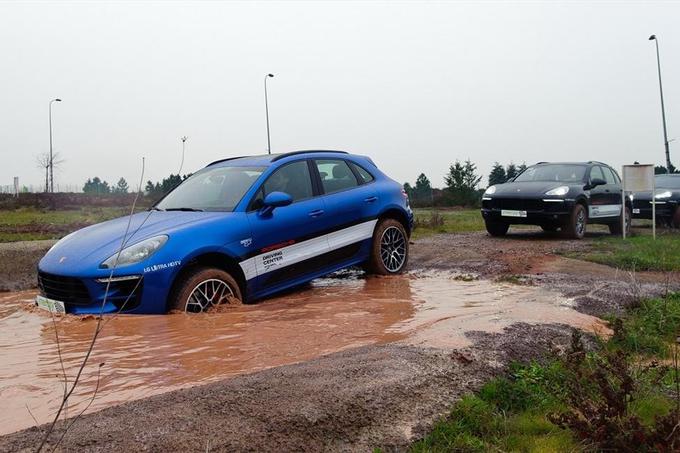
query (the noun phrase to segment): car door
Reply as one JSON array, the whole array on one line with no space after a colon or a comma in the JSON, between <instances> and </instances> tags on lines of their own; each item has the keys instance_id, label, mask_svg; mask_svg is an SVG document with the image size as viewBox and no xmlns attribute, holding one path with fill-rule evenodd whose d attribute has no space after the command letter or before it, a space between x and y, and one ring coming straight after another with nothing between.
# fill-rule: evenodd
<instances>
[{"instance_id":1,"label":"car door","mask_svg":"<svg viewBox=\"0 0 680 453\"><path fill-rule=\"evenodd\" d=\"M607 208L606 213L608 217L621 217L621 211L622 195L621 197L622 188L618 179L611 168L603 166L601 168L605 178L604 178L607 183L605 186L605 194L607 198L606 204Z\"/></svg>"},{"instance_id":2,"label":"car door","mask_svg":"<svg viewBox=\"0 0 680 453\"><path fill-rule=\"evenodd\" d=\"M245 273L256 277L255 292L260 293L273 291L281 287L294 285L315 270L315 265L308 263L312 259L328 252L328 243L323 234L325 213L322 199L314 189L310 164L307 160L298 160L284 165L271 174L264 182L249 205L247 216L252 231L251 256L242 266ZM283 192L290 195L293 201L291 205L276 208L269 213L262 209L263 200L270 193L275 191Z\"/></svg>"},{"instance_id":3,"label":"car door","mask_svg":"<svg viewBox=\"0 0 680 453\"><path fill-rule=\"evenodd\" d=\"M600 185L590 189L590 197L588 217L593 220L601 218L605 216L607 211L606 207L609 202L608 194L606 191L606 185ZM590 184L596 179L605 180L605 177L600 166L595 165L590 168L588 183Z\"/></svg>"},{"instance_id":4,"label":"car door","mask_svg":"<svg viewBox=\"0 0 680 453\"><path fill-rule=\"evenodd\" d=\"M360 252L361 243L372 236L380 206L380 196L373 181L373 176L364 169L345 159L328 158L326 159L315 159L314 161L323 195L323 201L327 215L322 221L328 233L329 251L329 261L335 263L348 259Z\"/></svg>"}]
</instances>

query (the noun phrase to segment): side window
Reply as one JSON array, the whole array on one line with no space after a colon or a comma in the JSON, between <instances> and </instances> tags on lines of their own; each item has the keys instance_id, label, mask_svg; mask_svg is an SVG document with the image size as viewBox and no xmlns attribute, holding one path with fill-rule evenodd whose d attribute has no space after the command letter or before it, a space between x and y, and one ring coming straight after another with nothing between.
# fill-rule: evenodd
<instances>
[{"instance_id":1,"label":"side window","mask_svg":"<svg viewBox=\"0 0 680 453\"><path fill-rule=\"evenodd\" d=\"M603 172L605 177L605 181L609 184L615 185L617 182L610 168L606 167L601 167L602 171Z\"/></svg>"},{"instance_id":2,"label":"side window","mask_svg":"<svg viewBox=\"0 0 680 453\"><path fill-rule=\"evenodd\" d=\"M342 160L326 159L328 160L315 160L319 172L323 188L326 194L333 193L355 187L359 185L357 179L346 161Z\"/></svg>"},{"instance_id":3,"label":"side window","mask_svg":"<svg viewBox=\"0 0 680 453\"><path fill-rule=\"evenodd\" d=\"M308 165L306 160L287 164L274 172L264 183L253 199L249 206L249 210L253 210L261 208L265 197L269 194L276 191L287 193L291 196L294 202L313 197L312 184Z\"/></svg>"},{"instance_id":4,"label":"side window","mask_svg":"<svg viewBox=\"0 0 680 453\"><path fill-rule=\"evenodd\" d=\"M590 181L597 179L605 180L604 176L602 172L601 167L597 166L593 166L590 171Z\"/></svg>"},{"instance_id":5,"label":"side window","mask_svg":"<svg viewBox=\"0 0 680 453\"><path fill-rule=\"evenodd\" d=\"M365 184L374 180L374 177L366 170L362 167L357 164L350 162L350 164L359 176L361 180L360 182L361 184Z\"/></svg>"}]
</instances>

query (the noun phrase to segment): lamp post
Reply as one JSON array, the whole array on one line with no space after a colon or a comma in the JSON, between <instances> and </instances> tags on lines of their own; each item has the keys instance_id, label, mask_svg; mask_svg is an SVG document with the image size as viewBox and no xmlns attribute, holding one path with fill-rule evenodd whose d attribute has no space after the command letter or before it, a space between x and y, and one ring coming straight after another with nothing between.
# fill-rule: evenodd
<instances>
[{"instance_id":1,"label":"lamp post","mask_svg":"<svg viewBox=\"0 0 680 453\"><path fill-rule=\"evenodd\" d=\"M50 153L49 158L49 168L50 176L49 174L50 184L50 192L54 192L53 175L53 150L52 127L52 104L55 102L61 102L62 99L56 98L49 102L49 144L50 148L49 153Z\"/></svg>"},{"instance_id":2,"label":"lamp post","mask_svg":"<svg viewBox=\"0 0 680 453\"><path fill-rule=\"evenodd\" d=\"M670 160L669 143L667 136L667 132L665 112L663 93L661 74L660 61L658 38L654 35L650 35L649 40L655 41L656 48L657 62L658 73L662 115L663 129L667 172L670 173L672 165Z\"/></svg>"},{"instance_id":3,"label":"lamp post","mask_svg":"<svg viewBox=\"0 0 680 453\"><path fill-rule=\"evenodd\" d=\"M185 144L188 138L187 136L184 136L180 138L182 142L182 154L180 167L178 173L178 174L181 178L181 171L183 167L184 160L185 154Z\"/></svg>"},{"instance_id":4,"label":"lamp post","mask_svg":"<svg viewBox=\"0 0 680 453\"><path fill-rule=\"evenodd\" d=\"M268 154L272 154L271 153L270 132L269 125L268 104L267 87L267 79L272 77L273 79L274 75L270 73L265 76L264 81L265 104L266 114L267 132L268 150Z\"/></svg>"}]
</instances>

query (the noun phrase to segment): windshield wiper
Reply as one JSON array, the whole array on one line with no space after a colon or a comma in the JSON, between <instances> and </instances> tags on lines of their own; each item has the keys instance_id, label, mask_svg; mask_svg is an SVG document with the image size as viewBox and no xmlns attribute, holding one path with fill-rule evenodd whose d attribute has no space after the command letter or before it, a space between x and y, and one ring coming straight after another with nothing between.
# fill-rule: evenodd
<instances>
[{"instance_id":1,"label":"windshield wiper","mask_svg":"<svg viewBox=\"0 0 680 453\"><path fill-rule=\"evenodd\" d=\"M202 209L186 207L180 207L178 208L167 208L166 211L178 211L197 212L203 212L204 210Z\"/></svg>"},{"instance_id":2,"label":"windshield wiper","mask_svg":"<svg viewBox=\"0 0 680 453\"><path fill-rule=\"evenodd\" d=\"M162 211L164 210L155 206L151 206L153 207L149 208L149 211Z\"/></svg>"}]
</instances>

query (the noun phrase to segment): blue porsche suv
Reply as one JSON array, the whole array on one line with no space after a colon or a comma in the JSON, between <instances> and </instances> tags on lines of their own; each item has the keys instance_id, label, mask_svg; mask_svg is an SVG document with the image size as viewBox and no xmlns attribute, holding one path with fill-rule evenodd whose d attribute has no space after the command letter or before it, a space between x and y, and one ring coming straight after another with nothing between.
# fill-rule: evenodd
<instances>
[{"instance_id":1,"label":"blue porsche suv","mask_svg":"<svg viewBox=\"0 0 680 453\"><path fill-rule=\"evenodd\" d=\"M401 273L407 264L413 214L401 185L383 174L369 158L338 151L298 151L284 154L231 158L214 162L192 175L147 211L84 228L63 238L39 261L37 306L53 311L78 314L105 313L162 313L172 309L193 312L200 312L233 299L252 301L349 266L362 265L371 272L387 275Z\"/></svg>"}]
</instances>

